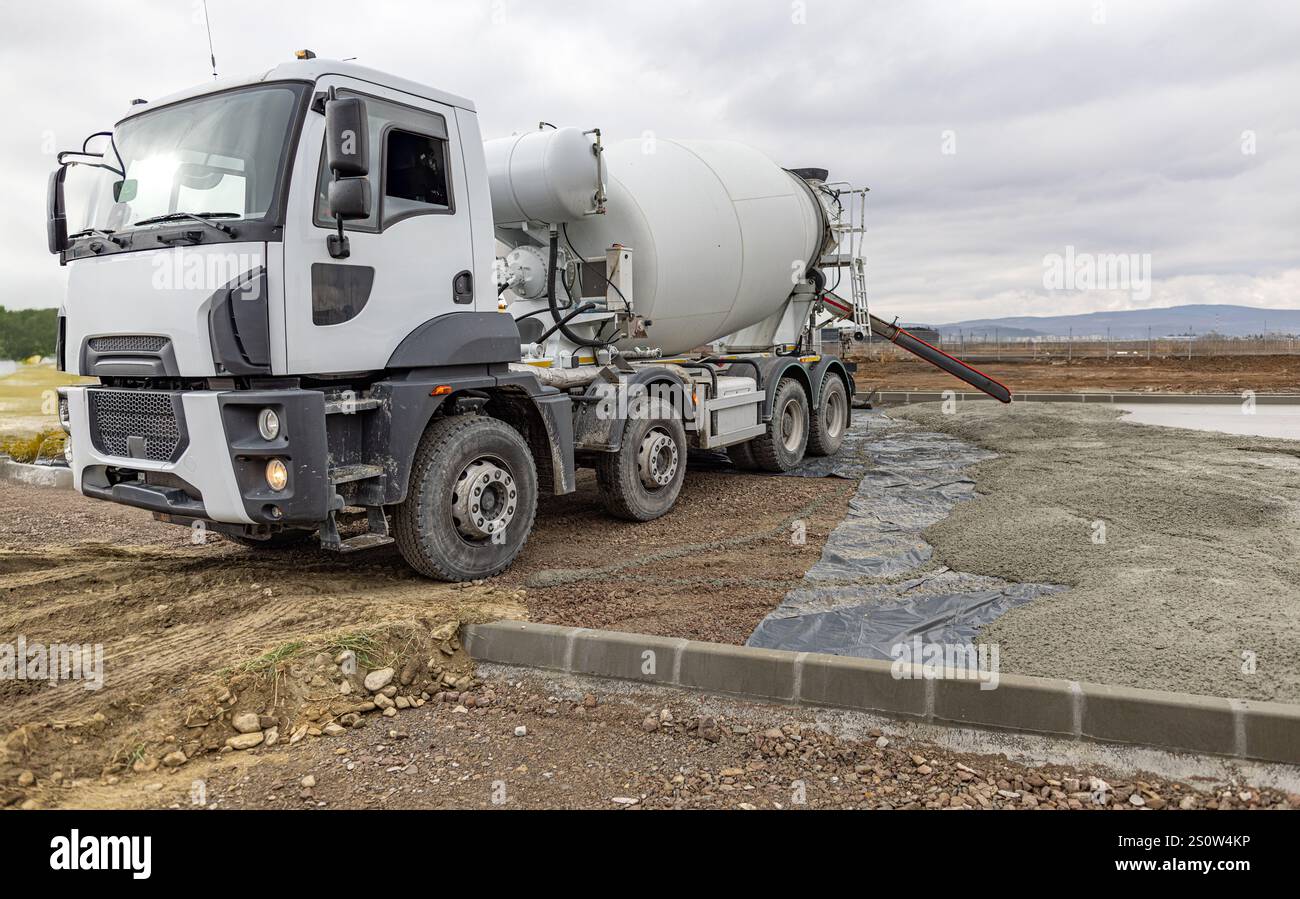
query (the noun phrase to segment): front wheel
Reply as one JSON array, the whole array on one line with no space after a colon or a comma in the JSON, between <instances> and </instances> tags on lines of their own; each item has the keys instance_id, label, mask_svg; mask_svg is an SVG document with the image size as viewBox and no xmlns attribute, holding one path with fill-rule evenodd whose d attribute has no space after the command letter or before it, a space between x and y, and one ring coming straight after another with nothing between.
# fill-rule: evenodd
<instances>
[{"instance_id":1,"label":"front wheel","mask_svg":"<svg viewBox=\"0 0 1300 899\"><path fill-rule=\"evenodd\" d=\"M407 497L394 511L394 535L403 558L420 574L446 581L465 581L495 576L510 566L527 541L537 508L537 476L534 460L521 434L503 421L478 415L459 415L433 421L423 435L412 466Z\"/></svg>"}]
</instances>

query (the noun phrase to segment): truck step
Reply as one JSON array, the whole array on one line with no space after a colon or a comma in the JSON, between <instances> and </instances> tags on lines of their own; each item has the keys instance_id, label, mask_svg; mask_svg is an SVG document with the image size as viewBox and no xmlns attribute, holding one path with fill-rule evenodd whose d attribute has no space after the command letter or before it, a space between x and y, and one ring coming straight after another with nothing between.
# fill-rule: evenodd
<instances>
[{"instance_id":1,"label":"truck step","mask_svg":"<svg viewBox=\"0 0 1300 899\"><path fill-rule=\"evenodd\" d=\"M340 541L336 544L321 544L325 549L341 553L350 553L374 548L394 543L396 539L391 536L373 533L364 533Z\"/></svg>"},{"instance_id":2,"label":"truck step","mask_svg":"<svg viewBox=\"0 0 1300 899\"><path fill-rule=\"evenodd\" d=\"M325 414L347 414L377 409L382 405L382 400L375 398L355 398L353 399L328 399L325 404Z\"/></svg>"},{"instance_id":3,"label":"truck step","mask_svg":"<svg viewBox=\"0 0 1300 899\"><path fill-rule=\"evenodd\" d=\"M384 474L383 466L370 464L354 464L336 467L329 470L329 480L331 484L337 484L356 481L380 476Z\"/></svg>"}]
</instances>

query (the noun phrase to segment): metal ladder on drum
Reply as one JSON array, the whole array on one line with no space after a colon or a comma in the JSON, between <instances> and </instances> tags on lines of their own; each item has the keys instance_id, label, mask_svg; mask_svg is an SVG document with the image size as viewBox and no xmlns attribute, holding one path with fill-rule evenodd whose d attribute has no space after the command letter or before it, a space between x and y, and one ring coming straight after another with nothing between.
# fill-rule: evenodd
<instances>
[{"instance_id":1,"label":"metal ladder on drum","mask_svg":"<svg viewBox=\"0 0 1300 899\"><path fill-rule=\"evenodd\" d=\"M866 233L866 201L869 188L855 188L848 182L835 182L825 186L834 190L841 204L840 214L830 223L831 232L836 236L837 245L834 259L836 267L849 269L851 313L855 334L861 334L863 341L869 343L872 337L869 319L869 308L865 272L865 259L862 252Z\"/></svg>"}]
</instances>

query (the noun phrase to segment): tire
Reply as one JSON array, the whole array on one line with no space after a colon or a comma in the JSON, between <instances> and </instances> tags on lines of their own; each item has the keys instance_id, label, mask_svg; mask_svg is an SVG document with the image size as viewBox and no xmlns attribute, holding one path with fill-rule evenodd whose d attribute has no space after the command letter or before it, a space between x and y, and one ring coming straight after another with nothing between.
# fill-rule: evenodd
<instances>
[{"instance_id":1,"label":"tire","mask_svg":"<svg viewBox=\"0 0 1300 899\"><path fill-rule=\"evenodd\" d=\"M748 441L728 447L726 451L733 464L740 470L757 470L758 465L754 457L751 442Z\"/></svg>"},{"instance_id":2,"label":"tire","mask_svg":"<svg viewBox=\"0 0 1300 899\"><path fill-rule=\"evenodd\" d=\"M843 443L849 422L849 406L847 390L842 379L834 374L827 372L816 403L811 412L807 452L812 455L831 456L838 452Z\"/></svg>"},{"instance_id":3,"label":"tire","mask_svg":"<svg viewBox=\"0 0 1300 899\"><path fill-rule=\"evenodd\" d=\"M636 521L650 521L667 513L675 503L684 480L687 458L685 430L681 419L662 403L652 400L646 413L628 419L624 426L620 448L617 452L604 454L598 459L595 468L601 499L608 513L619 518Z\"/></svg>"},{"instance_id":4,"label":"tire","mask_svg":"<svg viewBox=\"0 0 1300 899\"><path fill-rule=\"evenodd\" d=\"M773 413L767 432L751 441L752 452L759 468L773 472L783 472L792 469L803 459L808 442L810 416L807 395L798 380L786 377L779 382L773 401Z\"/></svg>"},{"instance_id":5,"label":"tire","mask_svg":"<svg viewBox=\"0 0 1300 899\"><path fill-rule=\"evenodd\" d=\"M305 546L316 531L301 529L290 529L276 532L266 539L260 539L225 533L221 533L223 539L247 548L257 550L273 550Z\"/></svg>"},{"instance_id":6,"label":"tire","mask_svg":"<svg viewBox=\"0 0 1300 899\"><path fill-rule=\"evenodd\" d=\"M523 437L509 425L494 418L472 414L436 419L426 430L415 453L406 500L395 507L393 523L398 550L409 565L424 576L446 581L473 580L497 575L510 566L527 541L536 514L538 481L534 459Z\"/></svg>"}]
</instances>

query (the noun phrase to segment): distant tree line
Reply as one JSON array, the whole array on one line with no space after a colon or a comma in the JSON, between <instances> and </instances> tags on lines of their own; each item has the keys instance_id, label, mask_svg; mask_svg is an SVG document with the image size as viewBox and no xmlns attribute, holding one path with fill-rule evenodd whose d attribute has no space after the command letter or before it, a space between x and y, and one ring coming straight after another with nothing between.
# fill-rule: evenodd
<instances>
[{"instance_id":1,"label":"distant tree line","mask_svg":"<svg viewBox=\"0 0 1300 899\"><path fill-rule=\"evenodd\" d=\"M0 360L9 359L19 360L35 355L47 356L54 354L57 329L57 309L40 309L9 310L0 305Z\"/></svg>"}]
</instances>

